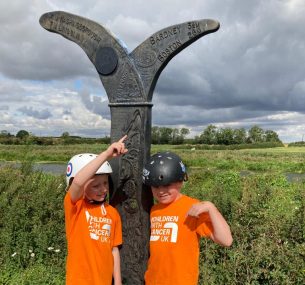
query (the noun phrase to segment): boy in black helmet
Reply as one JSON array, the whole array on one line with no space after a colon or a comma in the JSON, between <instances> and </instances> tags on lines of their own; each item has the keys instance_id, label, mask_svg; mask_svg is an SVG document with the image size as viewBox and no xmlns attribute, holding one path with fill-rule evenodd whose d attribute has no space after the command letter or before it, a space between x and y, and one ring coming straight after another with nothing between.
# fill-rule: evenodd
<instances>
[{"instance_id":1,"label":"boy in black helmet","mask_svg":"<svg viewBox=\"0 0 305 285\"><path fill-rule=\"evenodd\" d=\"M145 285L167 285L171 284L180 285L196 285L198 281L199 241L199 237L206 237L223 246L230 246L232 243L232 238L229 226L221 214L212 202L205 201L201 202L180 193L183 183L187 178L186 168L178 155L170 152L165 152L154 154L146 164L143 170L143 180L145 184L151 187L154 198L159 202L152 207L150 219L151 223L150 250L150 257L148 263L148 268L145 274Z\"/></svg>"}]
</instances>

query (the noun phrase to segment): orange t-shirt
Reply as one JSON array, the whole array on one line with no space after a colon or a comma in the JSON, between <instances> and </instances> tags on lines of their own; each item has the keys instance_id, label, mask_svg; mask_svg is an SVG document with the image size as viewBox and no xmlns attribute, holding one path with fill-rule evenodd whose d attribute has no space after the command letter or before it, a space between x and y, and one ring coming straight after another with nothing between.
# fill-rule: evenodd
<instances>
[{"instance_id":1,"label":"orange t-shirt","mask_svg":"<svg viewBox=\"0 0 305 285\"><path fill-rule=\"evenodd\" d=\"M145 274L145 285L197 285L199 272L199 236L210 236L212 232L212 226L210 218L208 214L204 213L198 218L186 216L186 214L193 204L200 201L183 195L178 200L170 204L157 204L152 207L150 218L151 225L150 246L150 257L148 263L148 268Z\"/></svg>"},{"instance_id":2,"label":"orange t-shirt","mask_svg":"<svg viewBox=\"0 0 305 285\"><path fill-rule=\"evenodd\" d=\"M66 235L68 246L68 251L66 267L66 285L111 285L113 270L113 261L112 248L122 243L122 231L121 220L117 210L108 204L104 202L104 209L101 205L91 204L82 199L73 204L71 199L69 191L65 197L64 201L65 217Z\"/></svg>"}]
</instances>

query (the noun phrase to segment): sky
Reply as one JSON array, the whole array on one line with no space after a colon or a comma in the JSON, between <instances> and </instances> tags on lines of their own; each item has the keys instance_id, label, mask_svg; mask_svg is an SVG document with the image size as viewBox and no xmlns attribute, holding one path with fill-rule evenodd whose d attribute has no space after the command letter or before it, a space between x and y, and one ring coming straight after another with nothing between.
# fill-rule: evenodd
<instances>
[{"instance_id":1,"label":"sky","mask_svg":"<svg viewBox=\"0 0 305 285\"><path fill-rule=\"evenodd\" d=\"M189 128L191 138L200 134L210 123L222 129L226 127L249 129L255 125L276 131L283 142L302 141L305 133L305 0L299 0L173 0L157 0L153 1L135 0L68 0L11 0L0 2L0 119L0 129L15 134L20 130L26 130L38 136L60 136L63 132L86 137L103 137L110 134L111 120L107 94L94 67L83 50L76 44L57 34L48 32L40 26L39 19L42 14L53 11L64 11L90 19L104 26L125 43L130 52L154 33L166 27L192 20L213 19L220 23L220 29L216 32L202 37L175 56L164 69L159 78L153 95L152 126L176 128Z\"/></svg>"}]
</instances>

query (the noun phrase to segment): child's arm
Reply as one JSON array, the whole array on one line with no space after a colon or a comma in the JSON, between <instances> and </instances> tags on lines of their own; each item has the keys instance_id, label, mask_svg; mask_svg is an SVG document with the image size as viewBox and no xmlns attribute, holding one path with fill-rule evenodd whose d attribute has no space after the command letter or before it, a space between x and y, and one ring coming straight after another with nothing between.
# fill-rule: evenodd
<instances>
[{"instance_id":1,"label":"child's arm","mask_svg":"<svg viewBox=\"0 0 305 285\"><path fill-rule=\"evenodd\" d=\"M120 255L118 247L113 247L112 252L114 260L113 277L114 281L114 285L120 285L122 284L121 277L120 258Z\"/></svg>"},{"instance_id":2,"label":"child's arm","mask_svg":"<svg viewBox=\"0 0 305 285\"><path fill-rule=\"evenodd\" d=\"M206 201L198 203L197 203L192 206L188 212L187 215L191 216L196 217L198 218L200 214L205 212L209 214L212 223L213 229L212 235L210 237L213 241L221 245L226 246L231 246L233 240L229 226L224 218L213 203Z\"/></svg>"},{"instance_id":3,"label":"child's arm","mask_svg":"<svg viewBox=\"0 0 305 285\"><path fill-rule=\"evenodd\" d=\"M111 144L105 151L101 153L93 160L80 170L75 176L69 190L73 204L83 197L84 193L83 194L85 184L89 179L93 177L93 176L99 168L105 161L118 156L126 153L127 151L123 142L127 138L127 134L118 141Z\"/></svg>"}]
</instances>

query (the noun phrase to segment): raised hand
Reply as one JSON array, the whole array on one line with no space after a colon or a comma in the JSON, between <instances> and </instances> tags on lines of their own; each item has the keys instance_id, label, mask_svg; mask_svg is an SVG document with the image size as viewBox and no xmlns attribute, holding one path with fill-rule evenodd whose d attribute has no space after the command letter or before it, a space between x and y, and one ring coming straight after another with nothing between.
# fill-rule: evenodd
<instances>
[{"instance_id":1,"label":"raised hand","mask_svg":"<svg viewBox=\"0 0 305 285\"><path fill-rule=\"evenodd\" d=\"M204 213L208 213L212 224L213 230L213 231L210 236L211 239L215 242L223 246L229 246L232 244L233 240L229 225L213 203L208 201L204 201L192 205L187 214L187 216L191 216L197 218L199 218L200 214Z\"/></svg>"},{"instance_id":2,"label":"raised hand","mask_svg":"<svg viewBox=\"0 0 305 285\"><path fill-rule=\"evenodd\" d=\"M118 141L111 144L106 151L109 159L113 157L117 157L126 153L127 153L128 149L125 148L125 144L124 141L127 137L127 135L125 135L119 140Z\"/></svg>"},{"instance_id":3,"label":"raised hand","mask_svg":"<svg viewBox=\"0 0 305 285\"><path fill-rule=\"evenodd\" d=\"M216 209L215 208L214 204L208 201L204 201L192 205L188 212L187 211L187 216L190 216L198 218L200 214L205 213L203 212L208 212L212 209Z\"/></svg>"}]
</instances>

